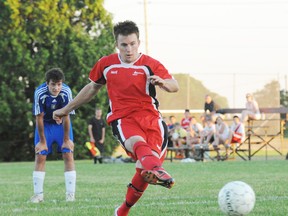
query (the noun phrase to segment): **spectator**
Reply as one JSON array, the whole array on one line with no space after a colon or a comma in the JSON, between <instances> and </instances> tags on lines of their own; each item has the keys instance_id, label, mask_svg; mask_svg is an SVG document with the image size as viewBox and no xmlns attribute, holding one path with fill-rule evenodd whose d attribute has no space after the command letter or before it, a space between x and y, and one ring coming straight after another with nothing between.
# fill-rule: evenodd
<instances>
[{"instance_id":1,"label":"spectator","mask_svg":"<svg viewBox=\"0 0 288 216\"><path fill-rule=\"evenodd\" d=\"M174 115L170 115L172 116L169 116L169 123L167 124L168 130L169 131L173 130L175 128L176 118Z\"/></svg>"},{"instance_id":2,"label":"spectator","mask_svg":"<svg viewBox=\"0 0 288 216\"><path fill-rule=\"evenodd\" d=\"M100 151L100 155L98 155L98 154L94 156L94 164L96 164L98 159L99 163L102 163L102 157L104 150L105 132L105 123L102 117L102 111L100 108L96 108L95 115L94 117L90 119L88 126L88 131L90 139L90 142L95 144L96 148Z\"/></svg>"},{"instance_id":3,"label":"spectator","mask_svg":"<svg viewBox=\"0 0 288 216\"><path fill-rule=\"evenodd\" d=\"M210 115L211 116L213 121L215 121L216 117L216 112L219 107L218 106L214 101L211 96L207 94L205 97L204 109L204 113L201 117L202 122L203 126L205 122L205 117L206 115Z\"/></svg>"},{"instance_id":4,"label":"spectator","mask_svg":"<svg viewBox=\"0 0 288 216\"><path fill-rule=\"evenodd\" d=\"M176 148L180 148L184 146L186 146L187 142L186 137L187 139L187 131L182 127L181 126L179 122L176 122L174 131L172 135L173 146ZM176 151L176 158L184 158L184 151L182 150L178 150L180 151Z\"/></svg>"},{"instance_id":5,"label":"spectator","mask_svg":"<svg viewBox=\"0 0 288 216\"><path fill-rule=\"evenodd\" d=\"M176 117L174 115L170 115L172 116L169 116L169 123L167 124L168 132L168 147L173 147L174 145L173 146L172 134L173 134L175 129Z\"/></svg>"},{"instance_id":6,"label":"spectator","mask_svg":"<svg viewBox=\"0 0 288 216\"><path fill-rule=\"evenodd\" d=\"M224 144L225 148L227 149L229 145L228 145L230 141L229 137L230 138L231 137L230 133L231 133L228 126L219 115L216 119L216 124L215 126L216 130L214 136L214 142L212 143L213 147L217 154L217 160L219 160L221 159L219 149L219 144ZM228 156L228 155L227 153L225 158L225 160ZM227 150L225 151L227 152Z\"/></svg>"},{"instance_id":7,"label":"spectator","mask_svg":"<svg viewBox=\"0 0 288 216\"><path fill-rule=\"evenodd\" d=\"M210 115L207 115L205 118L205 126L201 133L200 134L200 144L204 144L209 145L207 144L213 143L214 139L215 128L215 124Z\"/></svg>"},{"instance_id":8,"label":"spectator","mask_svg":"<svg viewBox=\"0 0 288 216\"><path fill-rule=\"evenodd\" d=\"M214 142L215 124L210 115L206 115L205 117L204 126L203 130L200 133L200 144L195 144L194 147L195 150L193 151L195 152L194 159L197 160L203 160L204 155L204 151L202 150L209 149L209 144L213 143ZM209 157L209 153L205 155Z\"/></svg>"},{"instance_id":9,"label":"spectator","mask_svg":"<svg viewBox=\"0 0 288 216\"><path fill-rule=\"evenodd\" d=\"M247 101L246 104L246 109L242 111L241 120L243 123L247 121L248 119L257 120L261 118L261 116L259 108L257 101L255 101L252 95L253 94L248 93L246 96Z\"/></svg>"},{"instance_id":10,"label":"spectator","mask_svg":"<svg viewBox=\"0 0 288 216\"><path fill-rule=\"evenodd\" d=\"M204 110L205 114L210 114L211 116L215 115L218 108L218 105L215 103L210 95L206 95L205 97Z\"/></svg>"},{"instance_id":11,"label":"spectator","mask_svg":"<svg viewBox=\"0 0 288 216\"><path fill-rule=\"evenodd\" d=\"M190 134L189 139L189 143L190 145L197 144L200 142L200 135L203 130L203 126L199 123L198 124L197 120L195 116L192 116L191 119L189 127L190 127L190 131L189 129Z\"/></svg>"},{"instance_id":12,"label":"spectator","mask_svg":"<svg viewBox=\"0 0 288 216\"><path fill-rule=\"evenodd\" d=\"M181 121L181 126L187 131L191 130L190 129L189 125L190 125L191 118L190 114L190 110L189 109L185 109L184 115L184 119L183 117Z\"/></svg>"},{"instance_id":13,"label":"spectator","mask_svg":"<svg viewBox=\"0 0 288 216\"><path fill-rule=\"evenodd\" d=\"M199 123L197 121L195 116L193 116L191 117L190 126L189 124L190 129L187 138L187 146L188 144L191 148L192 153L195 158L196 151L195 153L195 144L199 144L200 140L200 135L203 130L203 126Z\"/></svg>"},{"instance_id":14,"label":"spectator","mask_svg":"<svg viewBox=\"0 0 288 216\"><path fill-rule=\"evenodd\" d=\"M229 153L228 151L231 146L231 143L235 143L238 144L244 142L245 138L245 130L244 125L240 120L240 118L236 115L234 116L233 117L233 122L230 128L230 135L229 140L230 140L227 146L226 151L226 157L228 158Z\"/></svg>"}]
</instances>

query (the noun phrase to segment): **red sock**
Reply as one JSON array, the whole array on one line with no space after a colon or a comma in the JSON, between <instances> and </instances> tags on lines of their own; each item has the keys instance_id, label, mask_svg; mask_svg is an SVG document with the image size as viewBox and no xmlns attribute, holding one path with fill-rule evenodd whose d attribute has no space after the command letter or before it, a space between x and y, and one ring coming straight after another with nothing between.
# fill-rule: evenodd
<instances>
[{"instance_id":1,"label":"red sock","mask_svg":"<svg viewBox=\"0 0 288 216\"><path fill-rule=\"evenodd\" d=\"M153 154L151 148L147 143L140 141L136 143L135 142L133 149L134 153L144 168L144 169L149 170L151 170L156 167L160 167L161 166L161 162L159 158L154 155Z\"/></svg>"},{"instance_id":2,"label":"red sock","mask_svg":"<svg viewBox=\"0 0 288 216\"><path fill-rule=\"evenodd\" d=\"M117 213L118 216L127 216L131 207L140 199L143 193L146 189L148 185L143 179L143 178L140 174L142 170L138 168L136 168L136 172L131 182L128 186L126 197L125 201L124 201L118 210Z\"/></svg>"}]
</instances>

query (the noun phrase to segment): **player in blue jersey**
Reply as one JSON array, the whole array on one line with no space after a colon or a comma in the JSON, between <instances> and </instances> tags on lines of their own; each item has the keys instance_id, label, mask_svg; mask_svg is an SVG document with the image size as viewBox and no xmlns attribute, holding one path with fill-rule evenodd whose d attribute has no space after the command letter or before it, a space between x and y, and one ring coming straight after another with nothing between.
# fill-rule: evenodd
<instances>
[{"instance_id":1,"label":"player in blue jersey","mask_svg":"<svg viewBox=\"0 0 288 216\"><path fill-rule=\"evenodd\" d=\"M69 115L65 117L63 123L56 123L53 119L53 111L61 108L68 104L68 102L72 100L72 94L71 89L67 85L63 83L65 79L63 72L58 68L53 68L46 72L45 76L46 82L37 87L34 93L33 113L36 117L35 140L34 138L35 150L35 168L33 174L33 178L34 194L31 199L31 203L38 203L44 201L43 191L43 187L45 175L45 168L46 158L48 154L52 153L52 144L56 143L58 146L57 150L62 153L65 166L65 173L64 171L66 190L66 201L75 201L76 174L73 155L74 144L73 139L72 127ZM70 114L76 114L73 110Z\"/></svg>"}]
</instances>

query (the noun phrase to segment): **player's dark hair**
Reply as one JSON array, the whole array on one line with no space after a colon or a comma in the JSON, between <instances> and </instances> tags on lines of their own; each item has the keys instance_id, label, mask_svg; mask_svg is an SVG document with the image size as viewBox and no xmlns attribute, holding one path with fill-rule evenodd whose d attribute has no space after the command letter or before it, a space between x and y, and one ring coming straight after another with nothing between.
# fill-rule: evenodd
<instances>
[{"instance_id":1,"label":"player's dark hair","mask_svg":"<svg viewBox=\"0 0 288 216\"><path fill-rule=\"evenodd\" d=\"M54 82L58 82L62 80L63 82L65 81L65 77L63 71L59 68L53 68L49 70L45 73L45 79L47 83L49 83L51 79Z\"/></svg>"},{"instance_id":2,"label":"player's dark hair","mask_svg":"<svg viewBox=\"0 0 288 216\"><path fill-rule=\"evenodd\" d=\"M114 27L114 35L116 42L117 40L119 35L127 36L134 33L136 34L138 39L139 39L139 30L136 24L132 21L127 20L122 22L117 23Z\"/></svg>"}]
</instances>

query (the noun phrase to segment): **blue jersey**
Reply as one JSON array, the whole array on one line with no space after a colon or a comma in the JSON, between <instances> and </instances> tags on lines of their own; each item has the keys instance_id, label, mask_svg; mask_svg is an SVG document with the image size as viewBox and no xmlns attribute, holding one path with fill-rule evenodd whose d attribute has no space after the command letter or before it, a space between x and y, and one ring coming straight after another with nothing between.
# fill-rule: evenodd
<instances>
[{"instance_id":1,"label":"blue jersey","mask_svg":"<svg viewBox=\"0 0 288 216\"><path fill-rule=\"evenodd\" d=\"M44 114L44 122L49 123L55 123L56 125L56 121L53 118L53 112L58 109L60 109L67 105L72 99L72 94L71 90L68 85L64 84L63 82L62 87L62 88L59 94L56 96L51 95L49 91L48 87L46 83L44 83L37 87L37 88L34 93L33 113L35 116L43 112ZM70 114L75 114L75 113L74 109Z\"/></svg>"},{"instance_id":2,"label":"blue jersey","mask_svg":"<svg viewBox=\"0 0 288 216\"><path fill-rule=\"evenodd\" d=\"M44 83L37 87L34 93L33 113L35 116L41 114L39 113L44 113L44 132L48 149L47 152L45 149L38 154L46 155L52 153L52 144L56 142L58 146L57 151L62 153L71 151L68 149L62 149L64 135L63 124L58 125L54 119L53 121L53 112L58 109L62 108L68 104L72 99L72 94L71 90L68 85L63 83L60 93L56 96L51 95L48 88L47 84ZM35 130L34 145L38 145L37 144L40 140L38 131L36 126ZM73 142L73 136L72 125L70 121L70 126L69 137ZM75 114L75 111L73 111L69 114Z\"/></svg>"}]
</instances>

